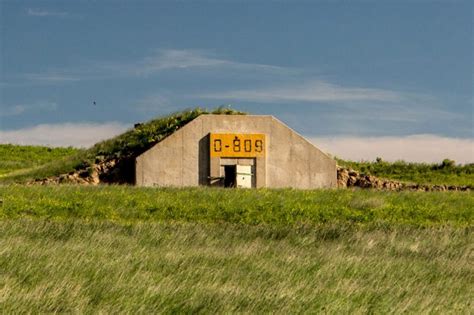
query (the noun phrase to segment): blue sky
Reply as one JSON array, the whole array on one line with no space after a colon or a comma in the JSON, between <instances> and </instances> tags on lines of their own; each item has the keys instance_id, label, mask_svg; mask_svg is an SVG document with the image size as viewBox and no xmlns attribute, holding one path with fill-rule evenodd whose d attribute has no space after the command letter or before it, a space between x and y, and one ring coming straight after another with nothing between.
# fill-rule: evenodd
<instances>
[{"instance_id":1,"label":"blue sky","mask_svg":"<svg viewBox=\"0 0 474 315\"><path fill-rule=\"evenodd\" d=\"M473 160L473 6L471 1L426 1L118 1L1 1L0 142L27 142L41 130L46 135L37 142L55 145L73 144L78 140L69 133L90 134L90 142L102 132L104 137L120 131L136 122L178 110L199 106L211 108L224 104L257 114L272 114L315 142L327 144L355 139L363 144L377 139L380 150L391 141L406 141L405 151L433 139L451 140L453 153L458 160ZM454 152L459 145L468 146L461 152ZM429 160L429 153L416 159ZM336 147L327 146L328 150L339 152ZM439 146L441 142L435 142L428 146ZM58 134L70 137L61 140Z\"/></svg>"}]
</instances>

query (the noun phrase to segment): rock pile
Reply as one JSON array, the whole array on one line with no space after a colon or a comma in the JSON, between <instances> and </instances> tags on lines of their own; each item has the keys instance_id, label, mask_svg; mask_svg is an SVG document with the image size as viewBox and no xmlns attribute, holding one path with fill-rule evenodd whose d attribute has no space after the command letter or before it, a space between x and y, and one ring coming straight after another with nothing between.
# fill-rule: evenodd
<instances>
[{"instance_id":1,"label":"rock pile","mask_svg":"<svg viewBox=\"0 0 474 315\"><path fill-rule=\"evenodd\" d=\"M383 179L370 175L362 174L352 169L348 169L340 166L337 167L337 183L339 188L349 188L353 187L364 188L369 188L381 190L399 191L403 190L422 191L468 191L471 189L466 186L440 185L426 185L401 182L393 180Z\"/></svg>"},{"instance_id":2,"label":"rock pile","mask_svg":"<svg viewBox=\"0 0 474 315\"><path fill-rule=\"evenodd\" d=\"M27 185L39 185L62 184L70 184L93 185L97 185L102 182L101 177L105 174L110 173L114 168L117 163L117 160L110 160L106 161L100 161L85 169L72 172L53 177L50 177L42 179L36 179L27 183Z\"/></svg>"}]
</instances>

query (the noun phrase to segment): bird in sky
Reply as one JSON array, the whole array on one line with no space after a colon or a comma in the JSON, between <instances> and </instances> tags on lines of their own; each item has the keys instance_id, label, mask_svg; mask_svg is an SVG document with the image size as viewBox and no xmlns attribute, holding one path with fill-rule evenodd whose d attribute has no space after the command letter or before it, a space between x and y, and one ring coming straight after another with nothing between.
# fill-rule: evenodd
<instances>
[{"instance_id":1,"label":"bird in sky","mask_svg":"<svg viewBox=\"0 0 474 315\"><path fill-rule=\"evenodd\" d=\"M96 101L93 101L93 105L96 105Z\"/></svg>"}]
</instances>

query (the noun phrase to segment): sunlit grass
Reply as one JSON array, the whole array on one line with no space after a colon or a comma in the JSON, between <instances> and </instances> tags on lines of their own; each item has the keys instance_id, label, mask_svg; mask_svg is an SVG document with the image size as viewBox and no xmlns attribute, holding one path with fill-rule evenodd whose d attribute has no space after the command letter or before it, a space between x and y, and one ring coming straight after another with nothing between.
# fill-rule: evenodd
<instances>
[{"instance_id":1,"label":"sunlit grass","mask_svg":"<svg viewBox=\"0 0 474 315\"><path fill-rule=\"evenodd\" d=\"M360 162L346 161L338 159L337 161L339 165L353 169L365 174L373 175L382 178L414 183L421 184L444 185L467 186L474 190L474 163L463 165L456 165L454 161L447 159L438 163L411 163L403 161L387 162L381 160L374 162Z\"/></svg>"},{"instance_id":2,"label":"sunlit grass","mask_svg":"<svg viewBox=\"0 0 474 315\"><path fill-rule=\"evenodd\" d=\"M474 289L473 236L474 194L467 192L426 193L422 192L399 193L361 190L320 190L316 191L284 190L182 189L161 189L120 186L83 187L79 186L15 186L0 186L0 313L280 313L444 313L467 314L473 312L472 293Z\"/></svg>"},{"instance_id":3,"label":"sunlit grass","mask_svg":"<svg viewBox=\"0 0 474 315\"><path fill-rule=\"evenodd\" d=\"M82 220L51 221L50 220L0 220L0 312L5 313L196 313L222 313L237 312L290 314L295 313L441 313L469 314L473 311L472 298L474 267L472 260L473 229L444 227L433 228L389 227L374 229L328 224L290 229L265 225L254 226L234 224L179 223L175 222L120 224L103 221L86 222Z\"/></svg>"},{"instance_id":4,"label":"sunlit grass","mask_svg":"<svg viewBox=\"0 0 474 315\"><path fill-rule=\"evenodd\" d=\"M77 186L0 186L0 197L4 205L0 208L0 218L34 217L64 219L72 218L91 219L104 219L122 222L131 222L143 220L161 221L172 220L215 223L222 222L252 224L270 224L280 226L293 226L305 224L348 222L355 224L375 223L380 224L407 224L419 226L441 225L466 226L472 223L474 216L474 194L469 192L390 192L363 190L303 190L281 189L241 190L206 188L187 188L183 189L171 188L162 189L127 186L101 186L97 187Z\"/></svg>"}]
</instances>

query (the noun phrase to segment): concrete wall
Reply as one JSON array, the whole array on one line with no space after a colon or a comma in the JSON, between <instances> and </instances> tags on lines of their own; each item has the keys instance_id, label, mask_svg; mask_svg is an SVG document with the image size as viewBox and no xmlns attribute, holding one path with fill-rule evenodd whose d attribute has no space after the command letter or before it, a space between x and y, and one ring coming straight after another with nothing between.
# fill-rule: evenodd
<instances>
[{"instance_id":1,"label":"concrete wall","mask_svg":"<svg viewBox=\"0 0 474 315\"><path fill-rule=\"evenodd\" d=\"M336 187L337 181L336 162L318 149L308 141L272 116L232 115L202 115L136 158L136 184L140 186L195 186L209 184L209 176L215 176L220 168L218 160L209 156L209 133L262 133L266 135L266 157L256 159L257 182L256 187L270 187L274 188L287 187L306 189L329 187Z\"/></svg>"}]
</instances>

